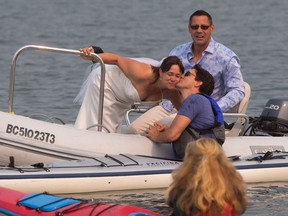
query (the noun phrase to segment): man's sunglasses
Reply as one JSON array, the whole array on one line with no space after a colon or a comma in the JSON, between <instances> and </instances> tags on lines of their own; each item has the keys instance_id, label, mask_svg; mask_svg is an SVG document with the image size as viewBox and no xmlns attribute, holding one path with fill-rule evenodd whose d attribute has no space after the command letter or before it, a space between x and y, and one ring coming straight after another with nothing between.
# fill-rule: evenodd
<instances>
[{"instance_id":1,"label":"man's sunglasses","mask_svg":"<svg viewBox=\"0 0 288 216\"><path fill-rule=\"evenodd\" d=\"M191 29L196 30L200 29L199 28L199 26L202 30L206 30L212 25L199 25L201 26L197 25L190 25Z\"/></svg>"},{"instance_id":2,"label":"man's sunglasses","mask_svg":"<svg viewBox=\"0 0 288 216\"><path fill-rule=\"evenodd\" d=\"M184 74L184 76L189 76L191 75L195 77L197 76L189 71L186 71Z\"/></svg>"},{"instance_id":3,"label":"man's sunglasses","mask_svg":"<svg viewBox=\"0 0 288 216\"><path fill-rule=\"evenodd\" d=\"M191 74L191 72L190 71L186 71L184 74L184 76L190 76Z\"/></svg>"}]
</instances>

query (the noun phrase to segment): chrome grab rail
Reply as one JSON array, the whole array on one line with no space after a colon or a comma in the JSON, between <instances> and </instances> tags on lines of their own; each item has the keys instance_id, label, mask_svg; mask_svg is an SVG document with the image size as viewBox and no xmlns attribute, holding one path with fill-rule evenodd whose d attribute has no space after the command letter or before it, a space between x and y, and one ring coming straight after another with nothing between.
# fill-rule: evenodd
<instances>
[{"instance_id":1,"label":"chrome grab rail","mask_svg":"<svg viewBox=\"0 0 288 216\"><path fill-rule=\"evenodd\" d=\"M11 65L10 80L9 94L8 107L8 111L9 113L13 113L14 88L15 82L16 66L16 62L18 57L23 51L28 50L38 50L51 52L55 52L67 54L74 54L80 56L80 55L84 55L83 53L77 50L66 49L51 47L35 45L27 45L17 50L13 57ZM104 94L105 76L106 72L105 65L103 61L97 54L91 52L90 56L96 59L97 59L100 64L101 68L101 76L99 102L98 124L102 126L103 118L103 112ZM101 131L102 127L98 127L98 131Z\"/></svg>"}]
</instances>

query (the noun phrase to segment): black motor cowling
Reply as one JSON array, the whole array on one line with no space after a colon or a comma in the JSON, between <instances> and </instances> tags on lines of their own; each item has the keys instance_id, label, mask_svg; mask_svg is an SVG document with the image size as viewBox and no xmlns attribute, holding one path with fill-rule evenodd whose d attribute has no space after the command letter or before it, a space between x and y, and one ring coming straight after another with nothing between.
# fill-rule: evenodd
<instances>
[{"instance_id":1,"label":"black motor cowling","mask_svg":"<svg viewBox=\"0 0 288 216\"><path fill-rule=\"evenodd\" d=\"M271 135L274 136L282 136L288 134L288 97L279 97L275 98L269 99L259 119L259 121L257 125L257 129L266 132Z\"/></svg>"}]
</instances>

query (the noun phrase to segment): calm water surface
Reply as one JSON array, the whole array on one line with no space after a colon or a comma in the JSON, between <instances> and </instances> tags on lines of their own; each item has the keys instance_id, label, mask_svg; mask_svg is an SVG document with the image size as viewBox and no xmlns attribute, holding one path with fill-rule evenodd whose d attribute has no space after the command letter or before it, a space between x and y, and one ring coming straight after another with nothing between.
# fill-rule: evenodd
<instances>
[{"instance_id":1,"label":"calm water surface","mask_svg":"<svg viewBox=\"0 0 288 216\"><path fill-rule=\"evenodd\" d=\"M249 116L259 116L269 98L280 96L287 96L288 78L288 50L287 46L288 30L288 1L254 0L232 0L210 1L182 0L181 2L168 0L148 0L144 1L136 0L115 1L111 0L86 0L82 1L70 0L47 1L41 0L1 0L0 17L0 110L7 111L10 66L13 54L21 47L30 44L43 45L77 50L81 47L92 44L103 47L105 51L115 52L125 56L134 57L150 57L158 60L167 55L172 48L179 44L190 40L187 30L187 20L191 13L198 9L204 9L210 12L213 17L216 26L214 38L234 50L240 57L244 79L251 85L252 93L248 111ZM66 122L74 122L79 107L72 102L78 91L82 82L84 71L89 64L78 58L61 54L42 53L29 51L19 57L17 65L14 104L14 111L19 114L28 115L34 114L39 112L59 116ZM287 184L275 184L265 185L254 185L249 187L250 205L245 215L288 215L287 203L288 199ZM164 204L163 191L139 191L124 194L120 193L106 194L99 194L100 197L120 202L125 202L141 206L167 214L170 209Z\"/></svg>"},{"instance_id":2,"label":"calm water surface","mask_svg":"<svg viewBox=\"0 0 288 216\"><path fill-rule=\"evenodd\" d=\"M246 216L258 216L267 215L287 216L288 210L287 204L288 200L288 184L278 183L269 184L265 183L256 185L255 184L251 184L247 186L247 191L249 198L249 204L248 208L244 214ZM165 190L151 190L118 192L114 193L108 192L85 194L73 195L80 198L92 198L97 201L110 203L115 202L121 204L128 204L150 209L151 210L168 216L171 212L171 208L165 204L164 196Z\"/></svg>"}]
</instances>

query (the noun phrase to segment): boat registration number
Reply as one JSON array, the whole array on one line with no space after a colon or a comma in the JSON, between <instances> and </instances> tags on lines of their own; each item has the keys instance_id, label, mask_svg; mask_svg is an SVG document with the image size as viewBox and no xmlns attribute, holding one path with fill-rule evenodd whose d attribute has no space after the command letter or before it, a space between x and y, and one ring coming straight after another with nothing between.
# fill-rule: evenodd
<instances>
[{"instance_id":1,"label":"boat registration number","mask_svg":"<svg viewBox=\"0 0 288 216\"><path fill-rule=\"evenodd\" d=\"M20 136L29 138L41 141L46 142L53 144L55 142L55 138L56 138L54 134L46 132L35 130L23 127L17 126L18 125L7 124L6 133Z\"/></svg>"}]
</instances>

